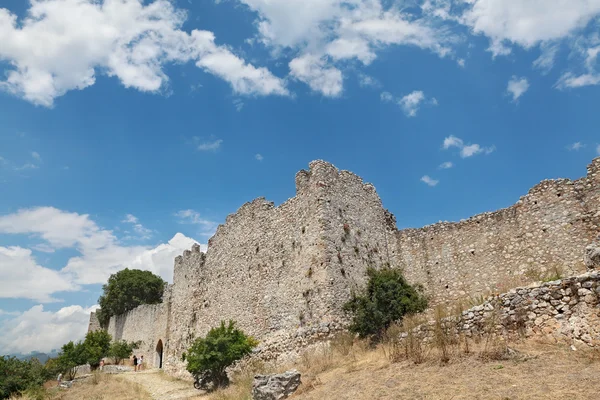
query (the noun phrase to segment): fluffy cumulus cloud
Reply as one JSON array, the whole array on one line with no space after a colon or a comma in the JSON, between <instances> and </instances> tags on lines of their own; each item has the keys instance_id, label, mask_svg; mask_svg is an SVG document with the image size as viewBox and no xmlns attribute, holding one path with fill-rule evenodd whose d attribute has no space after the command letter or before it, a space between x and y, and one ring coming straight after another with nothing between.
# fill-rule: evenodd
<instances>
[{"instance_id":1,"label":"fluffy cumulus cloud","mask_svg":"<svg viewBox=\"0 0 600 400\"><path fill-rule=\"evenodd\" d=\"M118 78L124 86L147 92L158 92L169 82L163 68L168 64L193 61L200 68L229 82L235 92L240 94L287 95L287 90L283 81L264 68L258 68L248 64L226 47L216 45L214 33L195 29L189 33L181 29L186 17L185 12L175 8L172 2L165 0L146 2L139 0L47 0L31 2L25 18L20 20L8 10L0 8L0 59L8 60L10 67L5 71L6 79L0 82L0 88L39 105L52 106L56 98L71 90L83 89L94 84L99 71Z\"/></svg>"},{"instance_id":2,"label":"fluffy cumulus cloud","mask_svg":"<svg viewBox=\"0 0 600 400\"><path fill-rule=\"evenodd\" d=\"M490 38L490 50L496 55L511 53L510 45L515 44L527 49L542 43L546 43L564 38L586 27L594 18L600 14L600 0L554 0L550 2L543 0L465 0L470 6L462 16L462 22L472 28L475 33L482 34Z\"/></svg>"},{"instance_id":3,"label":"fluffy cumulus cloud","mask_svg":"<svg viewBox=\"0 0 600 400\"><path fill-rule=\"evenodd\" d=\"M83 339L88 327L90 313L96 310L97 306L86 308L76 305L62 308L56 312L46 311L42 305L37 305L13 318L5 319L0 326L0 354L27 353L34 351L49 352L54 349L58 349L64 344L70 341Z\"/></svg>"},{"instance_id":4,"label":"fluffy cumulus cloud","mask_svg":"<svg viewBox=\"0 0 600 400\"><path fill-rule=\"evenodd\" d=\"M451 135L451 136L445 138L442 146L445 151L451 148L456 148L460 150L460 154L461 158L468 158L478 154L490 154L495 151L495 146L487 147L483 147L478 144L465 144L463 140L455 136Z\"/></svg>"},{"instance_id":5,"label":"fluffy cumulus cloud","mask_svg":"<svg viewBox=\"0 0 600 400\"><path fill-rule=\"evenodd\" d=\"M556 86L561 89L600 84L600 76L595 67L588 64L591 57L595 60L597 40L596 30L592 27L600 14L600 0L462 0L425 0L421 7L424 13L450 26L457 24L469 27L471 34L486 36L489 41L489 50L493 57L504 56L512 53L514 47L532 51L539 51L539 56L532 65L544 73L548 72L553 66L562 46L570 49L569 60L576 60L563 75ZM572 55L579 52L578 58Z\"/></svg>"},{"instance_id":6,"label":"fluffy cumulus cloud","mask_svg":"<svg viewBox=\"0 0 600 400\"><path fill-rule=\"evenodd\" d=\"M438 104L437 100L435 98L427 99L422 91L414 91L399 98L395 98L391 93L387 92L382 92L380 97L383 102L392 102L397 104L403 111L408 117L415 117L421 105L425 104L434 106Z\"/></svg>"},{"instance_id":7,"label":"fluffy cumulus cloud","mask_svg":"<svg viewBox=\"0 0 600 400\"><path fill-rule=\"evenodd\" d=\"M51 301L50 294L75 289L80 285L105 283L109 275L125 268L135 268L149 270L161 276L168 281L172 281L173 259L191 246L197 241L178 234L166 244L161 244L156 247L137 245L124 245L112 231L99 227L88 215L68 212L50 207L39 207L20 211L0 217L0 234L22 234L41 240L40 244L46 252L56 249L75 249L79 254L70 258L60 271L51 270L38 265L29 250L16 247L1 248L0 257L3 257L0 269L4 297L32 298L41 301ZM41 275L52 284L38 288L36 283ZM125 220L129 223L139 224L138 218L129 214ZM23 274L19 271L13 272L20 264ZM39 293L32 293L32 288Z\"/></svg>"},{"instance_id":8,"label":"fluffy cumulus cloud","mask_svg":"<svg viewBox=\"0 0 600 400\"><path fill-rule=\"evenodd\" d=\"M342 93L343 87L343 79L342 72L338 69L334 67L328 66L324 58L310 54L306 54L294 59L289 63L290 73L291 76L309 85L312 90L320 93L325 96L332 97L337 97Z\"/></svg>"},{"instance_id":9,"label":"fluffy cumulus cloud","mask_svg":"<svg viewBox=\"0 0 600 400\"><path fill-rule=\"evenodd\" d=\"M290 76L308 84L312 90L334 97L339 95L343 88L343 74L336 63L355 60L364 65L370 64L377 56L377 52L387 47L396 45L411 46L433 52L443 57L451 53L451 44L456 40L448 30L439 28L435 22L411 12L399 4L378 0L236 0L257 13L257 32L256 39L272 50L274 54L280 54L284 50L292 50L297 55L290 63Z\"/></svg>"},{"instance_id":10,"label":"fluffy cumulus cloud","mask_svg":"<svg viewBox=\"0 0 600 400\"><path fill-rule=\"evenodd\" d=\"M517 101L529 88L529 84L527 79L523 77L521 78L514 76L509 80L507 87L507 92L512 98L513 102L517 102Z\"/></svg>"},{"instance_id":11,"label":"fluffy cumulus cloud","mask_svg":"<svg viewBox=\"0 0 600 400\"><path fill-rule=\"evenodd\" d=\"M71 280L69 276L54 270L38 265L32 254L31 250L19 247L0 247L0 298L24 298L42 302L49 302L57 300L50 295L57 292L72 291L80 289Z\"/></svg>"}]
</instances>

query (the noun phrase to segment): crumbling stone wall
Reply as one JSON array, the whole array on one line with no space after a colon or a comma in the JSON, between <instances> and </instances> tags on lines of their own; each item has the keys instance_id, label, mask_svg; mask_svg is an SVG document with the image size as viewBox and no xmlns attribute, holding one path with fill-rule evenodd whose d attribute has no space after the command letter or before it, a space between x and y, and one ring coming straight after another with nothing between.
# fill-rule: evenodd
<instances>
[{"instance_id":1,"label":"crumbling stone wall","mask_svg":"<svg viewBox=\"0 0 600 400\"><path fill-rule=\"evenodd\" d=\"M589 272L584 274L550 282L512 289L508 293L492 296L482 304L462 312L459 316L446 319L444 325L448 327L456 326L455 333L461 333L469 337L476 337L480 335L501 335L508 338L527 337L541 337L563 343L589 347L600 346L600 272ZM422 337L433 337L433 322L419 327L417 330Z\"/></svg>"},{"instance_id":2,"label":"crumbling stone wall","mask_svg":"<svg viewBox=\"0 0 600 400\"><path fill-rule=\"evenodd\" d=\"M418 229L397 230L394 216L384 209L374 187L350 172L337 170L333 165L322 161L311 162L309 171L300 171L296 176L296 196L277 207L262 198L243 205L236 213L229 216L209 241L208 252L202 253L197 245L175 259L174 282L167 290L164 303L159 306L144 306L125 315L111 319L109 330L115 338L144 341L143 355L152 361L158 339L164 343L164 366L170 373L177 374L185 370L182 355L196 337L203 335L222 320L235 319L241 328L260 340L263 358L271 358L294 352L300 347L331 335L348 324L341 307L354 291L364 285L366 267L401 267L410 282L423 284L434 304L451 302L473 296L505 291L532 281L553 267L560 268L565 276L584 272L583 249L597 236L600 219L598 207L600 199L600 158L590 165L587 176L577 181L561 180L545 181L536 186L514 206L492 213L485 213L457 223L441 223Z\"/></svg>"},{"instance_id":3,"label":"crumbling stone wall","mask_svg":"<svg viewBox=\"0 0 600 400\"><path fill-rule=\"evenodd\" d=\"M380 267L389 261L383 258L385 237L393 238L394 225L385 222L391 218L381 206L381 202L372 185L364 184L360 178L348 172L340 172L330 164L320 161L311 163L309 171L300 171L296 177L297 196L278 206L261 198L244 205L234 214L230 215L209 242L209 248L206 254L201 253L198 247L184 253L175 263L168 359L171 370L178 371L182 369L181 355L190 345L193 339L204 334L223 320L234 319L243 330L262 340L264 352L272 352L274 357L282 349L274 344L289 343L297 331L304 332L301 337L309 335L317 327L315 334L328 334L330 330L340 330L346 321L340 306L349 298L351 290L364 284L364 271L368 265Z\"/></svg>"},{"instance_id":4,"label":"crumbling stone wall","mask_svg":"<svg viewBox=\"0 0 600 400\"><path fill-rule=\"evenodd\" d=\"M88 328L88 332L93 332L101 329L101 326L99 321L95 312L91 312L90 317L89 325Z\"/></svg>"},{"instance_id":5,"label":"crumbling stone wall","mask_svg":"<svg viewBox=\"0 0 600 400\"><path fill-rule=\"evenodd\" d=\"M114 340L141 341L140 347L133 352L138 358L143 355L146 366L150 368L160 367L160 354L157 350L157 346L161 343L163 347L163 355L167 342L168 335L167 331L168 311L170 300L167 296L162 304L148 305L142 305L122 315L111 317L107 331L111 335Z\"/></svg>"},{"instance_id":6,"label":"crumbling stone wall","mask_svg":"<svg viewBox=\"0 0 600 400\"><path fill-rule=\"evenodd\" d=\"M499 211L481 214L457 223L440 223L418 229L405 229L397 232L397 242L396 265L402 267L408 280L424 284L434 304L455 301L466 297L505 292L514 287L530 283L547 273L557 270L565 277L587 271L583 259L583 250L600 232L600 173L600 159L595 159L588 169L588 175L584 178L574 181L564 179L544 181L534 187L513 206Z\"/></svg>"}]
</instances>

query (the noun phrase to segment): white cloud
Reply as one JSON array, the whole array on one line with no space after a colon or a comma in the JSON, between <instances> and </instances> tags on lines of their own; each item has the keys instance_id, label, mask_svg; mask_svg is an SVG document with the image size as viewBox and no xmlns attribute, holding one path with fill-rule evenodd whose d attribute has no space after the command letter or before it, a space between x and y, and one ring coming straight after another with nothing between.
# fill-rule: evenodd
<instances>
[{"instance_id":1,"label":"white cloud","mask_svg":"<svg viewBox=\"0 0 600 400\"><path fill-rule=\"evenodd\" d=\"M341 95L343 88L343 79L342 72L337 68L327 66L325 60L317 56L306 54L292 60L289 64L291 76L309 85L312 90L318 92L327 97L337 97Z\"/></svg>"},{"instance_id":2,"label":"white cloud","mask_svg":"<svg viewBox=\"0 0 600 400\"><path fill-rule=\"evenodd\" d=\"M52 207L41 207L21 210L18 212L0 217L0 234L23 234L42 239L47 250L67 248L73 248L80 254L69 259L65 267L58 271L47 270L35 265L27 249L11 248L12 259L17 258L18 262L26 264L30 270L41 271L48 275L48 280L55 279L58 283L28 296L45 296L58 291L69 290L76 285L105 283L110 275L125 268L137 268L151 271L160 275L166 280L172 279L173 258L187 248L180 247L196 242L192 239L184 240L185 236L178 234L168 243L154 248L146 246L127 246L122 244L112 231L101 228L86 215L66 212ZM36 274L26 273L21 280L31 282L38 279ZM27 297L27 294L14 293L10 297ZM15 275L14 278L18 283L20 275ZM140 259L147 260L140 264ZM138 219L132 216L129 220Z\"/></svg>"},{"instance_id":3,"label":"white cloud","mask_svg":"<svg viewBox=\"0 0 600 400\"><path fill-rule=\"evenodd\" d=\"M127 260L124 266L131 269L138 269L149 270L158 275L168 282L173 282L173 271L174 259L178 256L182 254L184 250L189 250L192 246L198 242L178 232L167 244L161 244L154 248L145 250L134 257L133 259ZM201 250L205 252L208 247L204 244L200 244Z\"/></svg>"},{"instance_id":4,"label":"white cloud","mask_svg":"<svg viewBox=\"0 0 600 400\"><path fill-rule=\"evenodd\" d=\"M219 139L218 140L210 141L202 143L200 143L197 147L198 150L203 151L214 151L218 150L223 142L223 140Z\"/></svg>"},{"instance_id":5,"label":"white cloud","mask_svg":"<svg viewBox=\"0 0 600 400\"><path fill-rule=\"evenodd\" d=\"M560 89L576 88L580 87L600 84L600 74L596 69L597 58L600 53L600 37L593 35L589 38L579 40L577 45L573 53L573 58L579 58L582 62L583 66L580 70L584 72L577 73L570 71L563 74L555 86Z\"/></svg>"},{"instance_id":6,"label":"white cloud","mask_svg":"<svg viewBox=\"0 0 600 400\"><path fill-rule=\"evenodd\" d=\"M427 100L423 92L421 91L414 91L400 98L395 98L391 93L387 92L382 92L380 95L381 101L386 102L395 102L403 111L408 117L415 117L421 105L424 103L434 106L438 105L437 99L433 98Z\"/></svg>"},{"instance_id":7,"label":"white cloud","mask_svg":"<svg viewBox=\"0 0 600 400\"><path fill-rule=\"evenodd\" d=\"M255 159L259 161L263 161L264 157L260 154L256 154L255 157Z\"/></svg>"},{"instance_id":8,"label":"white cloud","mask_svg":"<svg viewBox=\"0 0 600 400\"><path fill-rule=\"evenodd\" d=\"M0 326L0 354L21 353L29 353L33 351L48 352L59 348L64 344L72 340L82 340L87 332L90 313L96 310L98 306L86 308L76 305L62 308L56 312L44 311L43 305L37 305L11 319L5 319Z\"/></svg>"},{"instance_id":9,"label":"white cloud","mask_svg":"<svg viewBox=\"0 0 600 400\"><path fill-rule=\"evenodd\" d=\"M30 299L42 302L51 302L57 300L50 295L57 292L79 290L78 286L71 282L71 277L67 274L43 267L37 264L32 254L31 250L19 247L0 247L0 298L23 298Z\"/></svg>"},{"instance_id":10,"label":"white cloud","mask_svg":"<svg viewBox=\"0 0 600 400\"><path fill-rule=\"evenodd\" d=\"M471 27L474 33L486 35L490 40L490 50L495 55L502 55L510 53L510 44L513 43L527 49L542 43L565 38L583 28L600 13L600 0L554 0L550 2L543 0L465 0L470 7L461 16L461 22Z\"/></svg>"},{"instance_id":11,"label":"white cloud","mask_svg":"<svg viewBox=\"0 0 600 400\"><path fill-rule=\"evenodd\" d=\"M455 38L448 30L438 28L436 23L418 15L417 10L410 10L402 4L377 0L237 0L259 14L256 22L258 29L257 40L267 46L277 55L288 49L300 55L290 64L291 76L308 84L312 90L322 93L327 96L338 96L343 90L342 72L332 64L337 61L348 60L356 60L366 65L371 63L382 49L394 45L411 46L429 50L441 56L447 55Z\"/></svg>"},{"instance_id":12,"label":"white cloud","mask_svg":"<svg viewBox=\"0 0 600 400\"><path fill-rule=\"evenodd\" d=\"M214 233L218 225L216 222L203 218L202 218L200 213L190 209L178 211L175 215L178 219L178 222L182 224L190 224L197 225L201 226L202 230L200 234L203 236L212 236Z\"/></svg>"},{"instance_id":13,"label":"white cloud","mask_svg":"<svg viewBox=\"0 0 600 400\"><path fill-rule=\"evenodd\" d=\"M31 154L32 158L38 162L41 162L42 160L40 154L37 152L33 151Z\"/></svg>"},{"instance_id":14,"label":"white cloud","mask_svg":"<svg viewBox=\"0 0 600 400\"><path fill-rule=\"evenodd\" d=\"M551 43L541 44L541 54L533 63L534 68L541 70L544 74L551 70L553 66L559 50L559 45Z\"/></svg>"},{"instance_id":15,"label":"white cloud","mask_svg":"<svg viewBox=\"0 0 600 400\"><path fill-rule=\"evenodd\" d=\"M365 74L363 73L359 73L358 76L359 85L362 87L366 87L379 88L381 85L379 81L373 77Z\"/></svg>"},{"instance_id":16,"label":"white cloud","mask_svg":"<svg viewBox=\"0 0 600 400\"><path fill-rule=\"evenodd\" d=\"M380 95L381 101L386 102L390 102L394 101L394 97L391 93L387 92L382 92Z\"/></svg>"},{"instance_id":17,"label":"white cloud","mask_svg":"<svg viewBox=\"0 0 600 400\"><path fill-rule=\"evenodd\" d=\"M452 135L445 138L443 144L443 149L446 150L452 147L460 148L460 154L461 158L468 158L475 155L480 154L489 154L495 151L495 146L487 147L483 147L478 144L473 144L465 145L464 141L461 139Z\"/></svg>"},{"instance_id":18,"label":"white cloud","mask_svg":"<svg viewBox=\"0 0 600 400\"><path fill-rule=\"evenodd\" d=\"M421 91L414 91L409 94L403 97L399 100L399 104L407 116L411 117L415 117L418 111L420 103L424 101L425 99L424 93ZM434 103L437 104L437 99Z\"/></svg>"},{"instance_id":19,"label":"white cloud","mask_svg":"<svg viewBox=\"0 0 600 400\"><path fill-rule=\"evenodd\" d=\"M0 316L16 316L20 315L20 312L15 311L11 312L0 309Z\"/></svg>"},{"instance_id":20,"label":"white cloud","mask_svg":"<svg viewBox=\"0 0 600 400\"><path fill-rule=\"evenodd\" d=\"M580 142L575 142L575 143L568 145L567 148L570 151L577 151L585 147L585 144L584 144Z\"/></svg>"},{"instance_id":21,"label":"white cloud","mask_svg":"<svg viewBox=\"0 0 600 400\"><path fill-rule=\"evenodd\" d=\"M131 214L127 214L121 222L132 225L134 231L137 236L136 239L140 239L143 240L151 238L153 231L145 227L139 222L138 218Z\"/></svg>"},{"instance_id":22,"label":"white cloud","mask_svg":"<svg viewBox=\"0 0 600 400\"><path fill-rule=\"evenodd\" d=\"M529 84L527 79L523 77L519 78L515 76L512 76L508 83L507 88L507 93L512 96L513 102L516 102L529 88Z\"/></svg>"},{"instance_id":23,"label":"white cloud","mask_svg":"<svg viewBox=\"0 0 600 400\"><path fill-rule=\"evenodd\" d=\"M94 84L99 71L118 78L124 86L146 92L157 92L164 88L169 79L163 71L166 64L194 61L198 67L229 82L234 91L241 94L288 95L283 81L264 68L257 68L246 63L224 46L216 46L213 32L194 30L190 33L180 30L186 18L185 12L175 8L171 1L159 0L144 3L139 0L47 0L31 2L25 18L19 21L16 16L6 9L0 9L0 58L8 61L11 66L6 72L6 79L0 82L0 88L35 104L50 107L56 98L71 90L81 90Z\"/></svg>"},{"instance_id":24,"label":"white cloud","mask_svg":"<svg viewBox=\"0 0 600 400\"><path fill-rule=\"evenodd\" d=\"M456 137L452 135L444 139L443 146L444 149L448 149L451 147L457 147L462 148L464 144L463 143L462 139Z\"/></svg>"},{"instance_id":25,"label":"white cloud","mask_svg":"<svg viewBox=\"0 0 600 400\"><path fill-rule=\"evenodd\" d=\"M449 169L453 167L454 165L453 163L448 161L449 162L445 162L441 164L440 163L439 169Z\"/></svg>"},{"instance_id":26,"label":"white cloud","mask_svg":"<svg viewBox=\"0 0 600 400\"><path fill-rule=\"evenodd\" d=\"M437 185L439 182L439 180L432 179L432 178L427 175L424 175L420 180L429 186L433 187Z\"/></svg>"}]
</instances>

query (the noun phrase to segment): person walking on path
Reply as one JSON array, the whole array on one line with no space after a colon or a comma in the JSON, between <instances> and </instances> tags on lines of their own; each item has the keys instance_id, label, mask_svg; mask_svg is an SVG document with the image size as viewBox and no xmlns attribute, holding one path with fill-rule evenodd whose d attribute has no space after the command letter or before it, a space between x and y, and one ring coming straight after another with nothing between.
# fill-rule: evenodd
<instances>
[{"instance_id":1,"label":"person walking on path","mask_svg":"<svg viewBox=\"0 0 600 400\"><path fill-rule=\"evenodd\" d=\"M144 356L142 355L141 354L138 364L138 370L140 370L141 371L143 367Z\"/></svg>"},{"instance_id":2,"label":"person walking on path","mask_svg":"<svg viewBox=\"0 0 600 400\"><path fill-rule=\"evenodd\" d=\"M138 360L136 355L134 355L133 358L134 372L138 372L137 371Z\"/></svg>"}]
</instances>

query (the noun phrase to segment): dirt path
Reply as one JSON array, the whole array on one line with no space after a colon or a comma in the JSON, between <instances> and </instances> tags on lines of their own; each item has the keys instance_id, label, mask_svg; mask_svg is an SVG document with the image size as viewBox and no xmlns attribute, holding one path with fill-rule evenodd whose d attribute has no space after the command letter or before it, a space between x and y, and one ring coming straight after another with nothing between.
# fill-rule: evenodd
<instances>
[{"instance_id":1,"label":"dirt path","mask_svg":"<svg viewBox=\"0 0 600 400\"><path fill-rule=\"evenodd\" d=\"M118 375L125 379L139 384L150 393L153 399L158 400L181 400L194 399L203 393L193 388L192 383L178 380L164 375L157 370L151 370L140 372L129 372Z\"/></svg>"}]
</instances>

